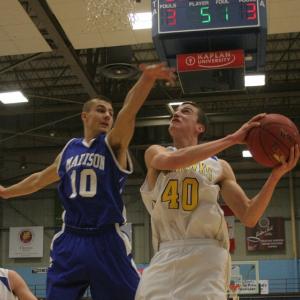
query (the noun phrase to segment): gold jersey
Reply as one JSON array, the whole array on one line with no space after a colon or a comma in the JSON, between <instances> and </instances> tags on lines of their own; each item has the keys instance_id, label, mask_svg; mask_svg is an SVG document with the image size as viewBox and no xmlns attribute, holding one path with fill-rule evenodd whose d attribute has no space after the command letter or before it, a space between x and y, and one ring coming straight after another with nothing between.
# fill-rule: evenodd
<instances>
[{"instance_id":1,"label":"gold jersey","mask_svg":"<svg viewBox=\"0 0 300 300\"><path fill-rule=\"evenodd\" d=\"M185 168L172 171L163 171L159 174L154 189L150 191L146 180L141 188L141 194L146 207L151 216L151 222L153 238L153 245L156 252L159 248L159 244L164 242L177 240L192 239L215 239L219 241L224 248L228 248L228 232L223 212L218 203L220 188L218 184L222 171L222 167L220 162L216 157L212 157Z\"/></svg>"}]
</instances>

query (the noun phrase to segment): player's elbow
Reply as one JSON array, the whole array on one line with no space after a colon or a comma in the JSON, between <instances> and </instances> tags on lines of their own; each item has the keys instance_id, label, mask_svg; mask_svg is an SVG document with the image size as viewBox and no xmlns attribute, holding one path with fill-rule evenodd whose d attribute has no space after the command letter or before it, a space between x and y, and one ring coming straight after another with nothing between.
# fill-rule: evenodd
<instances>
[{"instance_id":1,"label":"player's elbow","mask_svg":"<svg viewBox=\"0 0 300 300\"><path fill-rule=\"evenodd\" d=\"M248 208L246 208L244 212L239 215L237 215L238 218L243 225L247 227L252 228L257 224L258 220Z\"/></svg>"},{"instance_id":2,"label":"player's elbow","mask_svg":"<svg viewBox=\"0 0 300 300\"><path fill-rule=\"evenodd\" d=\"M244 226L248 227L249 228L254 228L256 226L257 222L258 221L253 221L249 220L251 221L243 222Z\"/></svg>"},{"instance_id":3,"label":"player's elbow","mask_svg":"<svg viewBox=\"0 0 300 300\"><path fill-rule=\"evenodd\" d=\"M244 226L251 228L254 228L256 225L258 221L258 219L252 216L248 215L244 215L240 220Z\"/></svg>"}]
</instances>

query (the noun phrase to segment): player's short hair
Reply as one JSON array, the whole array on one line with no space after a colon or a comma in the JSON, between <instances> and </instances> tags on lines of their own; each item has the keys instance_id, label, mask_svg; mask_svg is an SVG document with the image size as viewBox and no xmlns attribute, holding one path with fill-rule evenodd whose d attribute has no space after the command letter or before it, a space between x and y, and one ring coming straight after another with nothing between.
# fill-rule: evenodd
<instances>
[{"instance_id":1,"label":"player's short hair","mask_svg":"<svg viewBox=\"0 0 300 300\"><path fill-rule=\"evenodd\" d=\"M100 95L101 96L98 96L89 100L84 103L82 108L82 112L89 112L91 109L94 103L99 100L102 101L112 104L112 101L108 98L104 96Z\"/></svg>"},{"instance_id":2,"label":"player's short hair","mask_svg":"<svg viewBox=\"0 0 300 300\"><path fill-rule=\"evenodd\" d=\"M208 119L204 111L200 105L193 101L185 101L180 105L189 104L197 108L198 110L198 120L197 118L198 123L203 124L205 128L205 132L207 131L209 122L208 123Z\"/></svg>"},{"instance_id":3,"label":"player's short hair","mask_svg":"<svg viewBox=\"0 0 300 300\"><path fill-rule=\"evenodd\" d=\"M197 103L193 101L185 101L180 105L189 104L197 108L198 112L198 115L197 122L203 125L204 125L205 129L202 133L198 135L198 142L200 142L206 134L207 132L208 126L209 124L208 119L204 111L201 106Z\"/></svg>"}]
</instances>

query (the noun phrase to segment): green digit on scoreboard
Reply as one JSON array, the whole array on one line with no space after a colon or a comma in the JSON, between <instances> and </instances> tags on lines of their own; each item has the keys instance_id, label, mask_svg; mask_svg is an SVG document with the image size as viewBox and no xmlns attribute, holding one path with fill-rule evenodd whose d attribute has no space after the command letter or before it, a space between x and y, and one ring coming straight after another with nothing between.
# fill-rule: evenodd
<instances>
[{"instance_id":1,"label":"green digit on scoreboard","mask_svg":"<svg viewBox=\"0 0 300 300\"><path fill-rule=\"evenodd\" d=\"M209 6L204 6L200 8L201 23L211 23L211 16L209 12Z\"/></svg>"},{"instance_id":2,"label":"green digit on scoreboard","mask_svg":"<svg viewBox=\"0 0 300 300\"><path fill-rule=\"evenodd\" d=\"M229 15L228 10L228 6L226 6L225 11L225 20L228 21L229 21Z\"/></svg>"}]
</instances>

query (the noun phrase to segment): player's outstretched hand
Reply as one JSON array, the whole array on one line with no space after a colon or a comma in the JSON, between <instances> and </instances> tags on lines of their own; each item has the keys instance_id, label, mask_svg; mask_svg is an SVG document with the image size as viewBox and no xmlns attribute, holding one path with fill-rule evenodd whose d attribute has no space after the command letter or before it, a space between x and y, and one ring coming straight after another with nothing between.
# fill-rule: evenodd
<instances>
[{"instance_id":1,"label":"player's outstretched hand","mask_svg":"<svg viewBox=\"0 0 300 300\"><path fill-rule=\"evenodd\" d=\"M290 148L290 152L288 160L280 165L276 167L272 170L272 173L280 178L285 174L290 171L296 166L299 159L300 155L299 145L297 143L296 145Z\"/></svg>"},{"instance_id":2,"label":"player's outstretched hand","mask_svg":"<svg viewBox=\"0 0 300 300\"><path fill-rule=\"evenodd\" d=\"M6 194L6 188L1 185L0 186L0 198L7 199L8 197Z\"/></svg>"},{"instance_id":3,"label":"player's outstretched hand","mask_svg":"<svg viewBox=\"0 0 300 300\"><path fill-rule=\"evenodd\" d=\"M165 62L157 64L149 65L141 64L140 67L141 71L143 72L144 76L152 80L154 80L159 79L168 81L171 85L175 84L176 77L174 71L175 73L175 68L169 68Z\"/></svg>"},{"instance_id":4,"label":"player's outstretched hand","mask_svg":"<svg viewBox=\"0 0 300 300\"><path fill-rule=\"evenodd\" d=\"M235 144L244 144L248 133L252 128L260 126L260 122L259 122L266 114L267 113L262 113L257 115L252 118L247 122L242 125L238 130L231 135L231 136L233 139Z\"/></svg>"}]
</instances>

